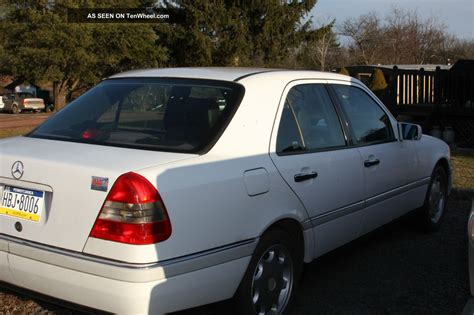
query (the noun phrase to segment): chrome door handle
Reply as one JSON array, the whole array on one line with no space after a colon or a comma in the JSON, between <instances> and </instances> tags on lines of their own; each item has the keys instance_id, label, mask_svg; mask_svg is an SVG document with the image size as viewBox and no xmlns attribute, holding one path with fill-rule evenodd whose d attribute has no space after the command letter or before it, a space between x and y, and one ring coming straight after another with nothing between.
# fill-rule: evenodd
<instances>
[{"instance_id":1,"label":"chrome door handle","mask_svg":"<svg viewBox=\"0 0 474 315\"><path fill-rule=\"evenodd\" d=\"M299 173L294 175L294 181L296 182L300 182L314 178L315 178L319 175L318 174L317 172L313 172L305 174Z\"/></svg>"},{"instance_id":2,"label":"chrome door handle","mask_svg":"<svg viewBox=\"0 0 474 315\"><path fill-rule=\"evenodd\" d=\"M369 167L380 164L380 160L378 159L374 159L372 160L366 160L364 161L364 165L365 167Z\"/></svg>"}]
</instances>

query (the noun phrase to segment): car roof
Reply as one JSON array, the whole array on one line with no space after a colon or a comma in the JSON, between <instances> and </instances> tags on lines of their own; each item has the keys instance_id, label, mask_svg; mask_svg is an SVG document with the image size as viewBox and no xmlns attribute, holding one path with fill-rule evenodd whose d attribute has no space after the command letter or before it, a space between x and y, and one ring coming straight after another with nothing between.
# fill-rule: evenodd
<instances>
[{"instance_id":1,"label":"car roof","mask_svg":"<svg viewBox=\"0 0 474 315\"><path fill-rule=\"evenodd\" d=\"M265 74L279 76L288 78L307 77L312 77L316 79L336 79L349 81L351 77L329 72L325 72L301 70L272 69L270 68L250 68L228 67L192 67L188 68L162 68L135 70L119 73L111 76L112 79L119 78L146 77L168 77L179 78L202 79L220 80L227 81L238 81L247 77L265 73Z\"/></svg>"}]
</instances>

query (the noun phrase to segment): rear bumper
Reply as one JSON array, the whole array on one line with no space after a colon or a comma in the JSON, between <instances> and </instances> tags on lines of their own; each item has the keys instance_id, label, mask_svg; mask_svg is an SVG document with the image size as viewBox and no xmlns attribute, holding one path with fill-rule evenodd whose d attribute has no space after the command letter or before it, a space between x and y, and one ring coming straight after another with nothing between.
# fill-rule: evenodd
<instances>
[{"instance_id":1,"label":"rear bumper","mask_svg":"<svg viewBox=\"0 0 474 315\"><path fill-rule=\"evenodd\" d=\"M45 106L44 104L28 104L24 105L24 104L20 106L21 111L22 110L42 110L46 107Z\"/></svg>"},{"instance_id":2,"label":"rear bumper","mask_svg":"<svg viewBox=\"0 0 474 315\"><path fill-rule=\"evenodd\" d=\"M151 265L136 265L85 259L25 244L0 239L0 281L73 303L109 312L123 314L158 314L176 311L227 299L233 296L244 274L250 260L256 241L250 241L196 255L171 260Z\"/></svg>"}]
</instances>

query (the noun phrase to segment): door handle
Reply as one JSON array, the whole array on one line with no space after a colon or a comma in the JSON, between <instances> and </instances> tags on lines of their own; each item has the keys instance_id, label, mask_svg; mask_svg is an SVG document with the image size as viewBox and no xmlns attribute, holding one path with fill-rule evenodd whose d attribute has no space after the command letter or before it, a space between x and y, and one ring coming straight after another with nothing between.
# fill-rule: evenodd
<instances>
[{"instance_id":1,"label":"door handle","mask_svg":"<svg viewBox=\"0 0 474 315\"><path fill-rule=\"evenodd\" d=\"M318 174L317 172L310 172L312 173L303 174L299 173L295 175L294 174L294 178L295 182L300 182L314 178L315 178L319 175Z\"/></svg>"},{"instance_id":2,"label":"door handle","mask_svg":"<svg viewBox=\"0 0 474 315\"><path fill-rule=\"evenodd\" d=\"M369 167L380 164L380 160L378 159L372 159L370 160L366 160L364 161L364 165L365 167Z\"/></svg>"}]
</instances>

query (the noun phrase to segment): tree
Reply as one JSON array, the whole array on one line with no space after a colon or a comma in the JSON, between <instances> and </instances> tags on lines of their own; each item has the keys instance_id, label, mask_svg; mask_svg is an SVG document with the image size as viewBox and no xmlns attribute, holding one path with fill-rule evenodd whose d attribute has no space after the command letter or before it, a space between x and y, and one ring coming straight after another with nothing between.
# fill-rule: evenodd
<instances>
[{"instance_id":1,"label":"tree","mask_svg":"<svg viewBox=\"0 0 474 315\"><path fill-rule=\"evenodd\" d=\"M319 70L326 71L333 67L337 66L340 53L340 46L337 40L336 35L333 31L333 27L335 23L335 19L325 24L320 24L319 27L308 32L307 38L300 53L300 59L302 59L304 63L313 66Z\"/></svg>"},{"instance_id":2,"label":"tree","mask_svg":"<svg viewBox=\"0 0 474 315\"><path fill-rule=\"evenodd\" d=\"M373 71L369 80L369 84L368 86L371 90L375 94L380 98L381 98L386 89L388 85L385 79L385 77L381 69L378 68Z\"/></svg>"},{"instance_id":3,"label":"tree","mask_svg":"<svg viewBox=\"0 0 474 315\"><path fill-rule=\"evenodd\" d=\"M356 19L352 18L346 19L340 27L340 34L349 37L352 41L352 45L348 48L352 52L356 59L356 63L373 64L379 55L382 43L382 30L381 23L375 12L371 12L363 15Z\"/></svg>"},{"instance_id":4,"label":"tree","mask_svg":"<svg viewBox=\"0 0 474 315\"><path fill-rule=\"evenodd\" d=\"M157 41L157 37L151 25L143 24L124 24L114 25L79 23L67 23L67 8L94 7L94 1L85 1L81 2L65 0L61 1L18 1L11 2L11 6L20 10L11 10L0 22L0 31L3 35L1 39L6 52L2 58L2 64L6 65L6 71L18 77L23 77L34 83L53 82L55 107L59 109L65 105L67 97L79 86L89 86L99 81L104 77L113 73L129 69L140 67L156 66L167 59L166 50ZM131 7L140 5L141 1L103 1L101 5L121 7Z\"/></svg>"},{"instance_id":5,"label":"tree","mask_svg":"<svg viewBox=\"0 0 474 315\"><path fill-rule=\"evenodd\" d=\"M349 38L349 44L345 47L352 57L349 63L380 64L406 64L445 63L449 60L453 61L473 55L469 53L469 41L461 41L455 36L448 33L445 25L435 18L431 17L422 19L416 10L410 11L394 6L384 19L379 19L375 13L370 13L354 19L347 19L339 26L340 34Z\"/></svg>"},{"instance_id":6,"label":"tree","mask_svg":"<svg viewBox=\"0 0 474 315\"><path fill-rule=\"evenodd\" d=\"M348 70L344 67L342 67L339 72L339 74L341 74L345 75L350 76L350 74Z\"/></svg>"},{"instance_id":7,"label":"tree","mask_svg":"<svg viewBox=\"0 0 474 315\"><path fill-rule=\"evenodd\" d=\"M301 22L303 17L307 15L315 4L317 0L303 1L294 0L290 1L256 0L252 1L240 1L220 0L211 2L202 0L193 1L189 0L182 0L178 1L164 1L166 7L178 7L186 13L186 23L179 25L170 25L168 29L162 30L161 34L170 45L170 56L172 64L185 65L194 65L277 66L283 64L304 39L311 21Z\"/></svg>"}]
</instances>

